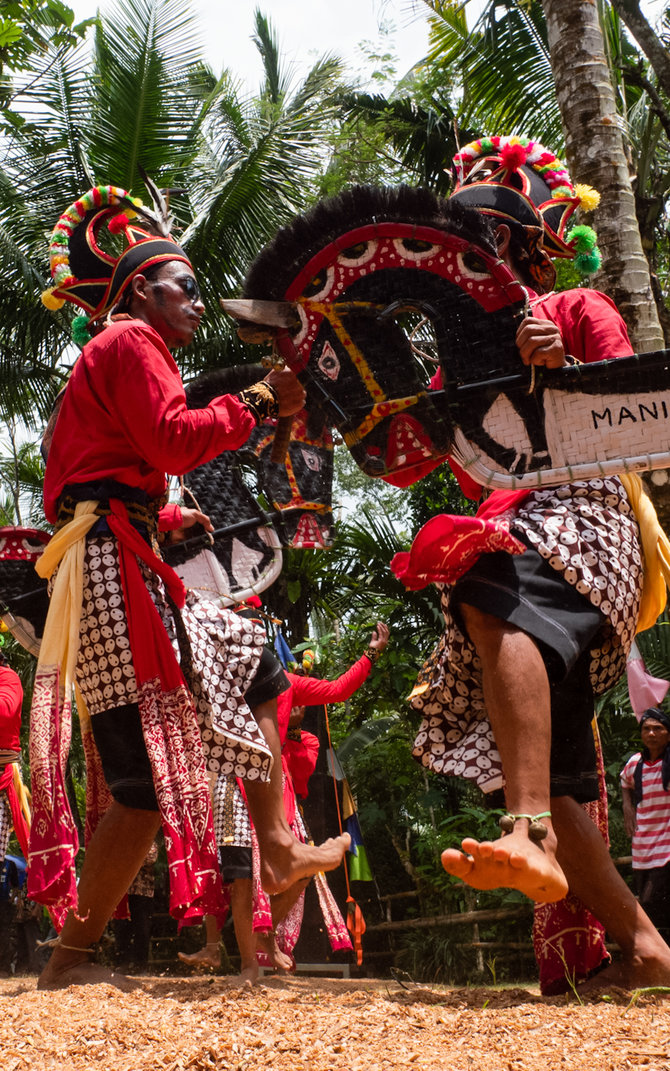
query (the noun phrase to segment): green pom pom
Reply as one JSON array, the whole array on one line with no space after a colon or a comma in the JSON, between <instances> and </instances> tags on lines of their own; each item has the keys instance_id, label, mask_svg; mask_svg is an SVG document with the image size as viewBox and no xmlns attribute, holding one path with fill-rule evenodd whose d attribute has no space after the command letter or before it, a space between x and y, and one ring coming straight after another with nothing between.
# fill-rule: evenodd
<instances>
[{"instance_id":1,"label":"green pom pom","mask_svg":"<svg viewBox=\"0 0 670 1071\"><path fill-rule=\"evenodd\" d=\"M491 139L487 137L481 139L481 147L482 151L487 152L492 151L494 147Z\"/></svg>"},{"instance_id":2,"label":"green pom pom","mask_svg":"<svg viewBox=\"0 0 670 1071\"><path fill-rule=\"evenodd\" d=\"M583 224L579 224L572 228L567 236L568 243L573 244L578 254L589 254L595 249L597 238L596 233L590 226Z\"/></svg>"},{"instance_id":3,"label":"green pom pom","mask_svg":"<svg viewBox=\"0 0 670 1071\"><path fill-rule=\"evenodd\" d=\"M589 275L594 273L601 267L602 257L597 247L590 253L582 253L577 255L574 260L575 267L583 275Z\"/></svg>"},{"instance_id":4,"label":"green pom pom","mask_svg":"<svg viewBox=\"0 0 670 1071\"><path fill-rule=\"evenodd\" d=\"M74 318L72 322L72 338L75 343L82 347L91 340L91 335L88 329L89 323L89 318L85 315L79 315Z\"/></svg>"}]
</instances>

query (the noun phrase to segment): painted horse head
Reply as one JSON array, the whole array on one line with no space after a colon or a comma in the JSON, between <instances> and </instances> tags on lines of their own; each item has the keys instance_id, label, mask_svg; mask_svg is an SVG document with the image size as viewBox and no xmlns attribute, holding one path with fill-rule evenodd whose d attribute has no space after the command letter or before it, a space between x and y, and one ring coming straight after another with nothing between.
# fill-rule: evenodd
<instances>
[{"instance_id":1,"label":"painted horse head","mask_svg":"<svg viewBox=\"0 0 670 1071\"><path fill-rule=\"evenodd\" d=\"M530 488L613 473L667 468L670 463L667 441L670 424L670 350L532 373L520 361L515 339L520 318L529 311L528 292L496 254L491 222L477 210L418 189L375 189L360 186L319 204L281 231L259 255L249 271L243 301L221 303L238 321L240 337L253 330L257 342L263 329L306 388L310 427L325 422L337 428L357 463L369 475L408 485L450 454L480 484L502 488ZM441 370L441 390L413 339L418 320L425 324Z\"/></svg>"},{"instance_id":2,"label":"painted horse head","mask_svg":"<svg viewBox=\"0 0 670 1071\"><path fill-rule=\"evenodd\" d=\"M359 466L369 475L387 478L445 457L452 449L455 429L448 402L464 384L520 372L514 336L528 296L509 269L496 256L490 223L478 212L443 200L424 190L357 188L322 203L284 229L253 263L245 285L244 298L290 304L297 315L296 326L274 331L275 345L305 386L310 428L324 422L337 428ZM429 323L443 378L444 392L429 391L432 369L417 355L410 329L420 320Z\"/></svg>"}]
</instances>

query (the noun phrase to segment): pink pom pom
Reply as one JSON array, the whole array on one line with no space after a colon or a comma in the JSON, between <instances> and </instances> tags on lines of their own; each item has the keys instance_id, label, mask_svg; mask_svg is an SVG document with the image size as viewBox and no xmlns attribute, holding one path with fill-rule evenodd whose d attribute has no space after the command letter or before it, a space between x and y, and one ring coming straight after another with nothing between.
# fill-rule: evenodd
<instances>
[{"instance_id":1,"label":"pink pom pom","mask_svg":"<svg viewBox=\"0 0 670 1071\"><path fill-rule=\"evenodd\" d=\"M519 144L508 144L503 147L500 154L502 163L508 170L513 171L517 170L526 163L527 152L525 147Z\"/></svg>"},{"instance_id":2,"label":"pink pom pom","mask_svg":"<svg viewBox=\"0 0 670 1071\"><path fill-rule=\"evenodd\" d=\"M125 230L129 225L129 220L126 214L122 212L116 215L109 220L108 227L109 232L113 234L118 234Z\"/></svg>"}]
</instances>

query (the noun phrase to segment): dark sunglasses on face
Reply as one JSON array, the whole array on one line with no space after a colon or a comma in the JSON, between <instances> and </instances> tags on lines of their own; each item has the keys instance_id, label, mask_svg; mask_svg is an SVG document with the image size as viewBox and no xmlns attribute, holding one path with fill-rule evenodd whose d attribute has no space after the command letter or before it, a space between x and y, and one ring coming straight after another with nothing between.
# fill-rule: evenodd
<instances>
[{"instance_id":1,"label":"dark sunglasses on face","mask_svg":"<svg viewBox=\"0 0 670 1071\"><path fill-rule=\"evenodd\" d=\"M179 277L175 280L187 297L193 302L201 300L201 293L197 282L194 277L186 275Z\"/></svg>"}]
</instances>

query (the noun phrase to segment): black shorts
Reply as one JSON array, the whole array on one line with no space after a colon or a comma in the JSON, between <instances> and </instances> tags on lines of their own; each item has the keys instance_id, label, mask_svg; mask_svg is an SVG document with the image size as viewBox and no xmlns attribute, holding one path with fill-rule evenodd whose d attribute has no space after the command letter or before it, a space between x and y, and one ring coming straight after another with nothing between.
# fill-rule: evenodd
<instances>
[{"instance_id":1,"label":"black shorts","mask_svg":"<svg viewBox=\"0 0 670 1071\"><path fill-rule=\"evenodd\" d=\"M145 746L138 705L134 703L99 712L91 718L91 724L105 779L114 799L127 807L152 811L158 810L150 761ZM252 709L276 697L288 688L289 683L281 665L269 649L264 648L255 674L245 694L245 700Z\"/></svg>"},{"instance_id":2,"label":"black shorts","mask_svg":"<svg viewBox=\"0 0 670 1071\"><path fill-rule=\"evenodd\" d=\"M603 614L546 562L536 550L530 547L522 555L499 552L483 555L453 589L452 604L458 613L458 606L465 603L517 627L535 640L544 660L550 682L552 730L550 795L572 797L581 803L599 799L599 789L593 733L594 701L590 677L591 648L594 638L605 621Z\"/></svg>"},{"instance_id":3,"label":"black shorts","mask_svg":"<svg viewBox=\"0 0 670 1071\"><path fill-rule=\"evenodd\" d=\"M236 880L252 878L252 851L251 847L232 845L219 846L219 861L223 883L230 883Z\"/></svg>"}]
</instances>

